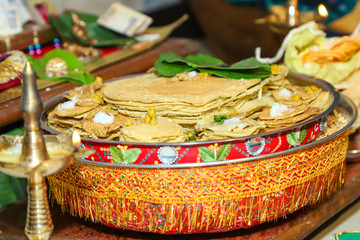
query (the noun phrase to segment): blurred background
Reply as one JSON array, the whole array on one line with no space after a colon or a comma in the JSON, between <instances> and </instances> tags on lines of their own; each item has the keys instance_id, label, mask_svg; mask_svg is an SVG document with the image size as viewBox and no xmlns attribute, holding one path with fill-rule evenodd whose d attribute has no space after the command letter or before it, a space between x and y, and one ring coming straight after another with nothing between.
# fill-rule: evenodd
<instances>
[{"instance_id":1,"label":"blurred background","mask_svg":"<svg viewBox=\"0 0 360 240\"><path fill-rule=\"evenodd\" d=\"M212 53L223 60L228 63L232 63L248 57L253 56L256 47L261 47L263 56L272 57L277 51L285 35L274 31L268 24L269 17L276 17L275 21L282 21L285 16L285 7L295 3L300 12L306 13L317 13L319 4L324 4L329 13L327 19L323 23L329 35L338 35L351 33L356 27L360 19L360 7L357 0L303 0L299 1L287 0L177 0L104 0L100 1L94 0L52 0L55 10L59 13L71 9L83 11L100 15L114 2L120 2L134 9L145 13L154 19L152 26L163 25L174 21L179 18L184 14L188 14L190 18L183 24L173 32L172 36L183 37L187 37L199 39L208 48L201 48L208 53Z\"/></svg>"}]
</instances>

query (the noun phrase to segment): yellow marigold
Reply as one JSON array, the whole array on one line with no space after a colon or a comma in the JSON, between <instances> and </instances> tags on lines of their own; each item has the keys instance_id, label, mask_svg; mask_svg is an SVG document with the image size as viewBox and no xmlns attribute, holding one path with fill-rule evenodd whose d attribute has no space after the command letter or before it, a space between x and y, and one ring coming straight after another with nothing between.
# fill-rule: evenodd
<instances>
[{"instance_id":1,"label":"yellow marigold","mask_svg":"<svg viewBox=\"0 0 360 240\"><path fill-rule=\"evenodd\" d=\"M95 81L96 81L102 85L103 83L103 79L101 77L97 76L95 79Z\"/></svg>"},{"instance_id":2,"label":"yellow marigold","mask_svg":"<svg viewBox=\"0 0 360 240\"><path fill-rule=\"evenodd\" d=\"M300 100L301 100L300 96L295 96L292 100L292 101L296 101L296 102Z\"/></svg>"},{"instance_id":3,"label":"yellow marigold","mask_svg":"<svg viewBox=\"0 0 360 240\"><path fill-rule=\"evenodd\" d=\"M201 77L208 77L209 75L209 73L198 73L198 76Z\"/></svg>"},{"instance_id":4,"label":"yellow marigold","mask_svg":"<svg viewBox=\"0 0 360 240\"><path fill-rule=\"evenodd\" d=\"M157 120L154 118L153 117L150 121L150 124L151 126L155 126L157 124Z\"/></svg>"},{"instance_id":5,"label":"yellow marigold","mask_svg":"<svg viewBox=\"0 0 360 240\"><path fill-rule=\"evenodd\" d=\"M128 119L124 122L124 126L128 127L133 125L134 121L135 120L129 119Z\"/></svg>"},{"instance_id":6,"label":"yellow marigold","mask_svg":"<svg viewBox=\"0 0 360 240\"><path fill-rule=\"evenodd\" d=\"M94 92L96 93L92 93L91 92L90 97L98 100L102 103L100 104L104 104L104 101L101 93L99 92Z\"/></svg>"},{"instance_id":7,"label":"yellow marigold","mask_svg":"<svg viewBox=\"0 0 360 240\"><path fill-rule=\"evenodd\" d=\"M305 89L305 90L308 95L312 95L313 94L313 90L310 86L306 86Z\"/></svg>"},{"instance_id":8,"label":"yellow marigold","mask_svg":"<svg viewBox=\"0 0 360 240\"><path fill-rule=\"evenodd\" d=\"M313 85L309 87L314 91L317 91L318 89L318 87Z\"/></svg>"},{"instance_id":9,"label":"yellow marigold","mask_svg":"<svg viewBox=\"0 0 360 240\"><path fill-rule=\"evenodd\" d=\"M276 73L280 72L280 70L281 70L279 66L275 64L276 65L272 65L271 68L271 73L274 74L278 74Z\"/></svg>"}]
</instances>

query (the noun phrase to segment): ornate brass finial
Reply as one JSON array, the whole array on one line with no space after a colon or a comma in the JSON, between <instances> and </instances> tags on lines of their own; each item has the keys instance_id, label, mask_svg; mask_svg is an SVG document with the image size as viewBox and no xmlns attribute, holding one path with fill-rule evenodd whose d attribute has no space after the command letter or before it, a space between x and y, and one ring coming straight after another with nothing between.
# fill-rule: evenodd
<instances>
[{"instance_id":1,"label":"ornate brass finial","mask_svg":"<svg viewBox=\"0 0 360 240\"><path fill-rule=\"evenodd\" d=\"M22 76L23 85L22 90L22 95L19 109L24 121L24 131L22 151L20 161L24 162L25 161L31 166L36 166L40 163L50 158L45 147L45 142L42 131L40 127L40 116L42 112L43 108L41 98L37 89L36 76L29 62L26 63Z\"/></svg>"}]
</instances>

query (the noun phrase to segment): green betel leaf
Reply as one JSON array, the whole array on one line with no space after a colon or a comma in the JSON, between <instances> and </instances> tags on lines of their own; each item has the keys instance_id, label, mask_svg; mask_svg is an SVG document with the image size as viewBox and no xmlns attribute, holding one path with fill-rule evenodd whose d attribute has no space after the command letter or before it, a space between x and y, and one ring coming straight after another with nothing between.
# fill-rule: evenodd
<instances>
[{"instance_id":1,"label":"green betel leaf","mask_svg":"<svg viewBox=\"0 0 360 240\"><path fill-rule=\"evenodd\" d=\"M179 73L187 72L190 71L194 70L194 68L182 63L170 63L158 60L157 60L154 65L158 73L159 73L164 76L168 77L172 77Z\"/></svg>"},{"instance_id":2,"label":"green betel leaf","mask_svg":"<svg viewBox=\"0 0 360 240\"><path fill-rule=\"evenodd\" d=\"M215 161L215 157L214 152L213 152L207 148L205 147L200 147L198 148L199 152L199 153L204 162L213 162Z\"/></svg>"},{"instance_id":3,"label":"green betel leaf","mask_svg":"<svg viewBox=\"0 0 360 240\"><path fill-rule=\"evenodd\" d=\"M16 178L8 175L2 174L4 173L0 172L0 209L20 199L22 199L26 197L27 193L26 189L27 183L27 179L23 178ZM21 128L16 128L11 130L8 132L6 132L6 135L17 136L22 136L24 132L24 127L19 127Z\"/></svg>"},{"instance_id":4,"label":"green betel leaf","mask_svg":"<svg viewBox=\"0 0 360 240\"><path fill-rule=\"evenodd\" d=\"M252 79L263 78L267 77L271 75L271 70L269 69L263 68L259 68L255 70L251 69L244 71L246 70L237 70L231 69L233 70L223 69L212 69L204 68L202 69L198 69L199 72L204 72L211 73L217 76L226 78L237 79Z\"/></svg>"},{"instance_id":5,"label":"green betel leaf","mask_svg":"<svg viewBox=\"0 0 360 240\"><path fill-rule=\"evenodd\" d=\"M258 62L255 58L251 58L243 60L228 67L224 62L219 59L212 57L200 54L195 56L190 55L184 58L172 52L168 52L160 55L160 57L155 64L156 71L161 74L167 77L172 77L179 73L186 72L193 70L200 72L212 73L213 74L220 77L224 77L234 79L251 79L258 78L262 79L271 75L271 70L270 65Z\"/></svg>"},{"instance_id":6,"label":"green betel leaf","mask_svg":"<svg viewBox=\"0 0 360 240\"><path fill-rule=\"evenodd\" d=\"M295 132L288 132L286 135L288 143L293 146L295 146L297 143L297 137Z\"/></svg>"},{"instance_id":7,"label":"green betel leaf","mask_svg":"<svg viewBox=\"0 0 360 240\"><path fill-rule=\"evenodd\" d=\"M218 161L222 161L226 159L226 158L229 154L231 149L231 144L227 143L229 144L225 144L220 147L217 152L216 156Z\"/></svg>"},{"instance_id":8,"label":"green betel leaf","mask_svg":"<svg viewBox=\"0 0 360 240\"><path fill-rule=\"evenodd\" d=\"M267 67L269 68L271 67L267 64L262 63L256 60L256 58L252 57L245 59L240 61L233 64L232 64L230 68L241 69L251 69Z\"/></svg>"},{"instance_id":9,"label":"green betel leaf","mask_svg":"<svg viewBox=\"0 0 360 240\"><path fill-rule=\"evenodd\" d=\"M199 66L212 66L223 65L227 65L223 61L217 58L206 55L200 54L196 55L188 55L185 59L193 63L198 65Z\"/></svg>"},{"instance_id":10,"label":"green betel leaf","mask_svg":"<svg viewBox=\"0 0 360 240\"><path fill-rule=\"evenodd\" d=\"M136 161L139 156L141 152L142 151L138 148L132 148L134 149L127 150L124 154L124 158L125 162L130 163L132 163Z\"/></svg>"},{"instance_id":11,"label":"green betel leaf","mask_svg":"<svg viewBox=\"0 0 360 240\"><path fill-rule=\"evenodd\" d=\"M41 79L60 81L68 81L76 83L81 85L88 84L94 81L94 77L90 73L86 71L83 65L74 54L64 50L60 49L54 49L44 55L44 56L37 60L31 56L27 54L27 58L30 63L35 71L38 77ZM68 73L66 75L58 77L49 77L46 73L46 66L49 60L54 58L59 58L65 61L67 68Z\"/></svg>"},{"instance_id":12,"label":"green betel leaf","mask_svg":"<svg viewBox=\"0 0 360 240\"><path fill-rule=\"evenodd\" d=\"M217 124L223 124L224 120L230 117L229 115L214 115L214 123Z\"/></svg>"},{"instance_id":13,"label":"green betel leaf","mask_svg":"<svg viewBox=\"0 0 360 240\"><path fill-rule=\"evenodd\" d=\"M300 134L299 143L302 143L304 140L307 134L307 131L305 126L301 129Z\"/></svg>"},{"instance_id":14,"label":"green betel leaf","mask_svg":"<svg viewBox=\"0 0 360 240\"><path fill-rule=\"evenodd\" d=\"M163 62L163 61L165 62L172 63L179 62L177 63L182 63L186 64L186 59L180 56L173 52L169 51L169 52L161 54L160 55L158 60Z\"/></svg>"},{"instance_id":15,"label":"green betel leaf","mask_svg":"<svg viewBox=\"0 0 360 240\"><path fill-rule=\"evenodd\" d=\"M115 163L123 163L124 161L124 157L122 151L115 146L113 145L111 145L110 148L110 153Z\"/></svg>"}]
</instances>

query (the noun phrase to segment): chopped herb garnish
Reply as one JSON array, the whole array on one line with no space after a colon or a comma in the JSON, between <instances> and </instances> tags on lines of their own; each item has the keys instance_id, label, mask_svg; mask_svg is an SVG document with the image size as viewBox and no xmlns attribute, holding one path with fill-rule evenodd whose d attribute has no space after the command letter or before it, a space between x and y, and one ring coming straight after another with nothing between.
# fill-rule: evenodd
<instances>
[{"instance_id":1,"label":"chopped herb garnish","mask_svg":"<svg viewBox=\"0 0 360 240\"><path fill-rule=\"evenodd\" d=\"M196 141L196 138L194 133L190 131L187 131L187 134L189 141Z\"/></svg>"},{"instance_id":2,"label":"chopped herb garnish","mask_svg":"<svg viewBox=\"0 0 360 240\"><path fill-rule=\"evenodd\" d=\"M217 124L223 124L224 120L230 117L229 115L214 115L214 122Z\"/></svg>"}]
</instances>

